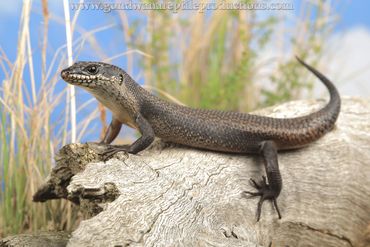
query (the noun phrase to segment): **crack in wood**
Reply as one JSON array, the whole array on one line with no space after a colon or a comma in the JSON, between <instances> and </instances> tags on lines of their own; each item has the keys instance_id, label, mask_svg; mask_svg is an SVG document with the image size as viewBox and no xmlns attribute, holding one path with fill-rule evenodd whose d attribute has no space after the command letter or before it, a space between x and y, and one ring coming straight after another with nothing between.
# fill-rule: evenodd
<instances>
[{"instance_id":1,"label":"crack in wood","mask_svg":"<svg viewBox=\"0 0 370 247\"><path fill-rule=\"evenodd\" d=\"M308 230L320 233L328 236L333 237L342 241L344 241L348 243L351 247L354 247L351 240L343 235L339 235L334 233L327 229L318 229L311 226L302 222L288 222L291 224L296 225L305 229Z\"/></svg>"}]
</instances>

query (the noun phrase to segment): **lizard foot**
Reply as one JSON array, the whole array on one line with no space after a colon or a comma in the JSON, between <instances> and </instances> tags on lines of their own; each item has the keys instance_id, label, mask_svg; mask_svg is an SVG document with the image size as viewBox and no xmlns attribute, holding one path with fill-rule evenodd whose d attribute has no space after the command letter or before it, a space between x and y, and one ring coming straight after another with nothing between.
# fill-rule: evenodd
<instances>
[{"instance_id":1,"label":"lizard foot","mask_svg":"<svg viewBox=\"0 0 370 247\"><path fill-rule=\"evenodd\" d=\"M276 200L277 196L275 192L270 188L269 184L267 184L265 176L262 176L262 181L258 183L253 179L251 179L250 178L251 184L255 189L256 187L257 192L245 191L243 192L250 195L249 199L250 198L258 196L260 196L260 200L259 200L256 214L257 222L260 220L261 211L263 202L266 200L270 200L272 201L280 219L281 219L281 215Z\"/></svg>"},{"instance_id":2,"label":"lizard foot","mask_svg":"<svg viewBox=\"0 0 370 247\"><path fill-rule=\"evenodd\" d=\"M105 162L107 160L115 154L119 152L125 152L126 154L129 153L129 145L108 145L108 147L102 154L104 158Z\"/></svg>"}]
</instances>

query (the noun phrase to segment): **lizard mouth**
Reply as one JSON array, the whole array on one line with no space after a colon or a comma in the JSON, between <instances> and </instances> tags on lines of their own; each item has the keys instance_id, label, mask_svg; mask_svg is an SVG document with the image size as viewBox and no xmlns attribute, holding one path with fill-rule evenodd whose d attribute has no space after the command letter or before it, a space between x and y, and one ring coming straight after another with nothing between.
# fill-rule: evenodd
<instances>
[{"instance_id":1,"label":"lizard mouth","mask_svg":"<svg viewBox=\"0 0 370 247\"><path fill-rule=\"evenodd\" d=\"M61 75L62 79L68 83L78 85L84 85L86 86L91 83L94 78L89 77L91 76L83 75L79 74L71 73L66 69L61 71Z\"/></svg>"}]
</instances>

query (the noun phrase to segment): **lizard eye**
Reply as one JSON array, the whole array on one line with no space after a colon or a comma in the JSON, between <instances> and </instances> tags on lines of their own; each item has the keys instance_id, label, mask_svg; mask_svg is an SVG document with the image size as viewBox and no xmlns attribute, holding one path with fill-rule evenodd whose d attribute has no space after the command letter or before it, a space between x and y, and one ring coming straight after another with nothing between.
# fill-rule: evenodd
<instances>
[{"instance_id":1,"label":"lizard eye","mask_svg":"<svg viewBox=\"0 0 370 247\"><path fill-rule=\"evenodd\" d=\"M86 70L87 72L91 74L95 74L99 71L98 70L97 66L93 65L89 66L86 68Z\"/></svg>"}]
</instances>

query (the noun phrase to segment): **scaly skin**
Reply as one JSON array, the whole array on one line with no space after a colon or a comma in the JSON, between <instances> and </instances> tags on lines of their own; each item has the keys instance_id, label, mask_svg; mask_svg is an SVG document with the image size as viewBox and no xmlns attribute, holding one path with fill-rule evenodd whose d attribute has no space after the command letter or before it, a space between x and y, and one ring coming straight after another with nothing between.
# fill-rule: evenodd
<instances>
[{"instance_id":1,"label":"scaly skin","mask_svg":"<svg viewBox=\"0 0 370 247\"><path fill-rule=\"evenodd\" d=\"M330 100L325 107L318 111L302 117L285 119L268 117L236 112L200 109L196 109L167 102L151 94L140 86L123 70L113 65L99 62L78 62L61 72L61 76L66 82L83 88L90 92L104 105L112 111L113 117L111 124L102 143L109 144L115 139L119 132L122 124L135 128L143 135L129 147L123 147L111 146L107 155L111 155L119 151L125 151L135 154L141 151L150 145L156 136L164 140L193 147L224 152L253 154L258 153L263 155L268 184L264 176L260 184L251 179L252 185L256 188L257 192L244 191L252 196L261 196L257 211L257 222L260 218L261 208L264 200L272 200L281 219L280 211L277 206L276 200L282 188L282 181L278 166L277 155L278 150L296 149L304 146L318 139L333 128L340 111L340 97L334 85L323 75L318 71L297 58L299 62L319 78L329 90Z\"/></svg>"}]
</instances>

